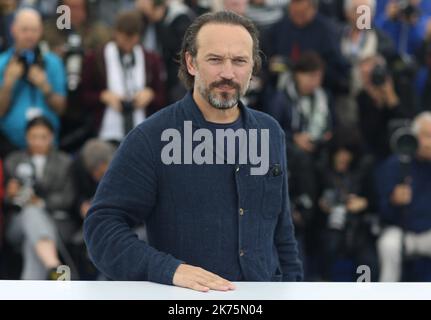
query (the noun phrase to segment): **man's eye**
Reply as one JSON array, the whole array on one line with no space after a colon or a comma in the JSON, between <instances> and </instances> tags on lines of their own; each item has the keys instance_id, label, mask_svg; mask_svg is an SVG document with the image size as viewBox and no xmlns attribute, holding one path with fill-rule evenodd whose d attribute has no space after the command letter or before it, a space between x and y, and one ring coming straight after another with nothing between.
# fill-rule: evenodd
<instances>
[{"instance_id":1,"label":"man's eye","mask_svg":"<svg viewBox=\"0 0 431 320\"><path fill-rule=\"evenodd\" d=\"M209 61L213 63L216 63L221 61L221 59L219 58L209 58Z\"/></svg>"},{"instance_id":2,"label":"man's eye","mask_svg":"<svg viewBox=\"0 0 431 320\"><path fill-rule=\"evenodd\" d=\"M239 65L243 65L247 63L247 61L243 59L238 59L234 60L234 63Z\"/></svg>"}]
</instances>

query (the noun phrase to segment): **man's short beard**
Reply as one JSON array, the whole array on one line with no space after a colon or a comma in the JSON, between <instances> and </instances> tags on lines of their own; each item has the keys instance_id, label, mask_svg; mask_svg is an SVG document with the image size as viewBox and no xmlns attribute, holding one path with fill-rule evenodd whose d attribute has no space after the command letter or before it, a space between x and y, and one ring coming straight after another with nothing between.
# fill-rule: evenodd
<instances>
[{"instance_id":1,"label":"man's short beard","mask_svg":"<svg viewBox=\"0 0 431 320\"><path fill-rule=\"evenodd\" d=\"M236 106L240 100L240 96L239 91L236 91L235 95L229 99L229 95L226 93L221 93L221 98L219 98L215 95L210 92L212 91L209 91L207 95L207 100L210 104L212 106L217 109L221 110L225 110L230 109Z\"/></svg>"},{"instance_id":2,"label":"man's short beard","mask_svg":"<svg viewBox=\"0 0 431 320\"><path fill-rule=\"evenodd\" d=\"M198 88L201 95L206 98L206 99L211 106L219 110L227 110L232 108L236 106L240 100L241 94L241 90L240 86L232 81L228 80L224 80L210 84L209 89L202 86ZM229 86L235 89L235 94L231 97L227 92L222 92L220 98L215 95L212 90L218 87L225 85Z\"/></svg>"}]
</instances>

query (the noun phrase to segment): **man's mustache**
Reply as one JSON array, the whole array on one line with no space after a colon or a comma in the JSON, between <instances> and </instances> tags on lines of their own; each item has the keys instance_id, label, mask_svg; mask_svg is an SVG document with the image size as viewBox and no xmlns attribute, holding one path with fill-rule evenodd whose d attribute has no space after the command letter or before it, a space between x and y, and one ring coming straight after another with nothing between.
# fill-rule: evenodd
<instances>
[{"instance_id":1,"label":"man's mustache","mask_svg":"<svg viewBox=\"0 0 431 320\"><path fill-rule=\"evenodd\" d=\"M215 82L211 83L210 85L210 89L211 89L223 86L228 86L233 88L237 90L240 90L240 85L237 83L231 80L228 80L224 79L226 80L222 80Z\"/></svg>"}]
</instances>

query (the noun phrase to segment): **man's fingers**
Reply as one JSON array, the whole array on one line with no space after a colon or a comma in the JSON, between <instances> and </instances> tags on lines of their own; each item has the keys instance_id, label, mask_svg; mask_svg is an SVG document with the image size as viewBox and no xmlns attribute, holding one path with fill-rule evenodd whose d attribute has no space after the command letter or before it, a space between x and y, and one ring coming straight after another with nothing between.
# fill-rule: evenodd
<instances>
[{"instance_id":1,"label":"man's fingers","mask_svg":"<svg viewBox=\"0 0 431 320\"><path fill-rule=\"evenodd\" d=\"M203 280L207 282L204 283L209 286L211 289L216 290L220 290L224 291L231 290L235 289L235 286L230 282L217 275L212 273L205 270L202 270L201 277L203 277Z\"/></svg>"},{"instance_id":2,"label":"man's fingers","mask_svg":"<svg viewBox=\"0 0 431 320\"><path fill-rule=\"evenodd\" d=\"M216 280L201 280L200 283L202 285L209 288L210 290L223 291L227 291L229 290L229 286L226 284L220 281Z\"/></svg>"},{"instance_id":3,"label":"man's fingers","mask_svg":"<svg viewBox=\"0 0 431 320\"><path fill-rule=\"evenodd\" d=\"M235 286L230 282L216 275L201 268L197 267L189 266L184 264L179 266L174 276L173 280L173 284L178 286L183 287L202 292L206 292L210 290L226 291L235 289Z\"/></svg>"},{"instance_id":4,"label":"man's fingers","mask_svg":"<svg viewBox=\"0 0 431 320\"><path fill-rule=\"evenodd\" d=\"M212 290L225 291L229 291L230 289L230 288L229 284L225 283L224 281L216 280L215 281L211 281L208 285Z\"/></svg>"},{"instance_id":5,"label":"man's fingers","mask_svg":"<svg viewBox=\"0 0 431 320\"><path fill-rule=\"evenodd\" d=\"M201 292L207 292L211 289L209 288L208 287L197 282L193 282L189 287L190 289Z\"/></svg>"},{"instance_id":6,"label":"man's fingers","mask_svg":"<svg viewBox=\"0 0 431 320\"><path fill-rule=\"evenodd\" d=\"M223 286L227 288L227 290L234 290L235 288L234 284L227 280L217 275L215 275L216 279L216 282Z\"/></svg>"},{"instance_id":7,"label":"man's fingers","mask_svg":"<svg viewBox=\"0 0 431 320\"><path fill-rule=\"evenodd\" d=\"M204 286L207 287L212 290L223 291L228 291L229 289L228 285L222 281L215 279L207 278L203 277L199 277L199 283Z\"/></svg>"}]
</instances>

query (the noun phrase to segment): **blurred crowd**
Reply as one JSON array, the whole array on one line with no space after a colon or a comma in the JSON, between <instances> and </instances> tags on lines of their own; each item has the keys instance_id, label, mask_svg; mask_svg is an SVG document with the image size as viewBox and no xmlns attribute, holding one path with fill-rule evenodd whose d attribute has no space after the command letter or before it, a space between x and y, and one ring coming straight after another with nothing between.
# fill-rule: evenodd
<instances>
[{"instance_id":1,"label":"blurred crowd","mask_svg":"<svg viewBox=\"0 0 431 320\"><path fill-rule=\"evenodd\" d=\"M230 10L250 18L259 28L263 62L262 72L253 78L243 102L250 107L272 115L280 124L286 135L291 209L307 281L357 281L357 266L365 265L370 268L372 281L431 281L431 109L431 1L418 0L49 0L0 0L0 201L0 279L55 279L58 265L65 264L71 267L73 279L104 279L88 258L82 235L82 225L99 182L107 169L116 149L128 132L154 113L182 97L187 92L178 78L178 57L184 32L196 16L214 10ZM145 226L136 226L137 235L145 240ZM70 21L64 8L70 9Z\"/></svg>"}]
</instances>

